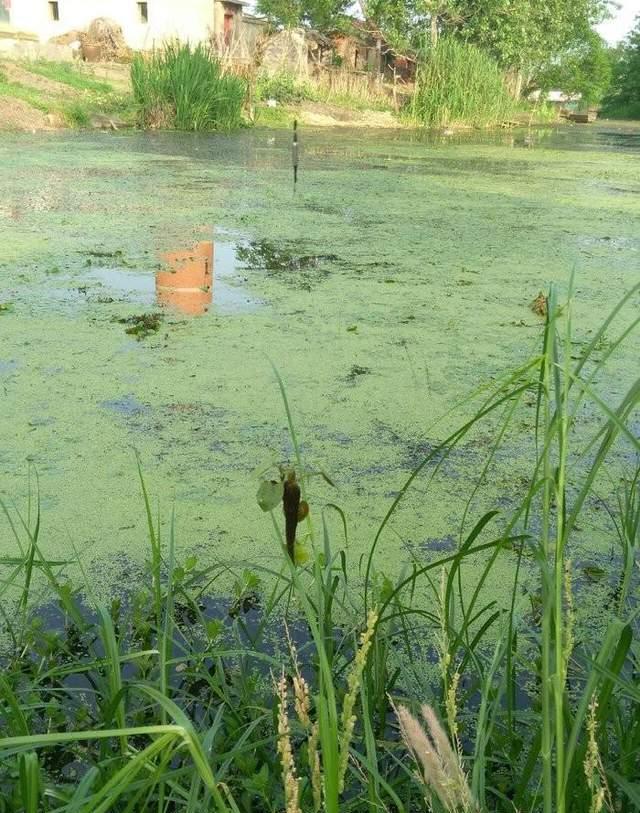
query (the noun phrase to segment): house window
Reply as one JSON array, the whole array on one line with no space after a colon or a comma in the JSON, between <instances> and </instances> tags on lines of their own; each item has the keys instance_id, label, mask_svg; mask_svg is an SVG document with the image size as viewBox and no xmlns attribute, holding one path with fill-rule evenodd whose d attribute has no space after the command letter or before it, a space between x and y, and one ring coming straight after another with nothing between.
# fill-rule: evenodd
<instances>
[{"instance_id":1,"label":"house window","mask_svg":"<svg viewBox=\"0 0 640 813\"><path fill-rule=\"evenodd\" d=\"M139 22L145 24L143 23L148 23L148 2L138 2L137 5Z\"/></svg>"},{"instance_id":2,"label":"house window","mask_svg":"<svg viewBox=\"0 0 640 813\"><path fill-rule=\"evenodd\" d=\"M51 21L56 21L56 22L60 20L59 8L59 4L56 0L56 2L48 2L49 13L49 17Z\"/></svg>"}]
</instances>

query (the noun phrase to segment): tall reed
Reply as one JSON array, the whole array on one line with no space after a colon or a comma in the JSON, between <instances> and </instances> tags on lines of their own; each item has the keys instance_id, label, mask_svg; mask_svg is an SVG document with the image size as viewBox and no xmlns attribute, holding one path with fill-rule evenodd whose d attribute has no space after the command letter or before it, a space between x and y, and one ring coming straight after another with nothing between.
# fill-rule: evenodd
<instances>
[{"instance_id":1,"label":"tall reed","mask_svg":"<svg viewBox=\"0 0 640 813\"><path fill-rule=\"evenodd\" d=\"M414 93L406 111L411 118L428 127L444 127L452 125L481 126L496 125L510 118L516 110L516 103L508 91L504 75L497 63L486 53L477 47L450 37L442 37L436 46L424 50L419 59Z\"/></svg>"},{"instance_id":2,"label":"tall reed","mask_svg":"<svg viewBox=\"0 0 640 813\"><path fill-rule=\"evenodd\" d=\"M220 62L211 49L202 44L194 46L175 42L168 43L148 56L137 54L130 69L134 99L138 107L140 124L145 127L200 131L205 130L231 130L242 125L242 111L246 95L246 82L239 77L224 71Z\"/></svg>"}]
</instances>

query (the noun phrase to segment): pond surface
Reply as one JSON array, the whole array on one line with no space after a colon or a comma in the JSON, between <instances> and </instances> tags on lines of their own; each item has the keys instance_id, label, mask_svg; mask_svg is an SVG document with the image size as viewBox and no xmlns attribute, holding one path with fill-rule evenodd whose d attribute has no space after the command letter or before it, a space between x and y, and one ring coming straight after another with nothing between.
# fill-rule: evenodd
<instances>
[{"instance_id":1,"label":"pond surface","mask_svg":"<svg viewBox=\"0 0 640 813\"><path fill-rule=\"evenodd\" d=\"M0 302L13 304L0 312L0 494L21 508L26 506L29 460L38 472L42 510L41 549L51 559L73 558L73 543L100 588L126 584L146 554L144 513L133 452L138 449L153 500L167 521L175 501L179 556L195 551L203 562L232 559L277 569L279 558L268 519L256 505L256 467L292 457L286 418L270 358L282 375L306 459L330 473L338 491L319 478L309 484L312 512L329 500L343 506L349 519L352 562L368 551L376 528L413 465L471 413L470 404L449 413L471 390L491 383L529 357L540 345L542 322L529 305L553 280L564 290L575 268L577 297L574 315L576 352L589 341L603 317L640 277L640 126L603 124L445 137L403 132L304 131L298 189L293 194L289 133L255 130L228 137L132 133L4 135L0 136ZM396 516L380 547L379 567L393 575L413 560L452 550L459 536L461 517L494 436L488 424L449 458L429 492L421 479ZM492 506L508 508L521 498L532 466L534 405L531 399L470 507L470 523ZM640 345L635 334L609 365L603 398L616 404L637 372ZM609 556L615 542L603 510L586 524L574 554L585 566ZM130 331L145 314L158 315L156 327L143 335ZM14 546L5 527L0 534L0 555L13 555ZM490 588L499 597L504 582L497 576ZM594 417L584 413L585 438ZM606 500L615 476L602 486Z\"/></svg>"}]
</instances>

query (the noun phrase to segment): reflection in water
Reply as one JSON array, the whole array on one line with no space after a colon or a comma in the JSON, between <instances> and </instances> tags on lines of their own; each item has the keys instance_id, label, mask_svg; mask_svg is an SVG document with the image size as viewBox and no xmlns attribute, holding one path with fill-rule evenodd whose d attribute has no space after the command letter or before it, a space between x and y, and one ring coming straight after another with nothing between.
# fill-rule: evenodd
<instances>
[{"instance_id":1,"label":"reflection in water","mask_svg":"<svg viewBox=\"0 0 640 813\"><path fill-rule=\"evenodd\" d=\"M214 269L214 242L204 241L196 245L192 250L171 252L161 255L165 268L155 274L157 305L171 307L187 315L202 315L208 311L213 301Z\"/></svg>"}]
</instances>

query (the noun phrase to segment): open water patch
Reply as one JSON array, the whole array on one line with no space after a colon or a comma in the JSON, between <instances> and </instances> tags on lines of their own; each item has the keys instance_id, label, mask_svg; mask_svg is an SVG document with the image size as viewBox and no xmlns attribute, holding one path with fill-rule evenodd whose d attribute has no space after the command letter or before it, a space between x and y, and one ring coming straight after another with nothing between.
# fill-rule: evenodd
<instances>
[{"instance_id":1,"label":"open water patch","mask_svg":"<svg viewBox=\"0 0 640 813\"><path fill-rule=\"evenodd\" d=\"M124 417L130 417L142 415L147 412L149 408L140 402L132 394L128 394L117 398L106 400L100 403L100 407L104 409L115 413Z\"/></svg>"},{"instance_id":2,"label":"open water patch","mask_svg":"<svg viewBox=\"0 0 640 813\"><path fill-rule=\"evenodd\" d=\"M56 308L71 305L74 310L81 305L108 305L122 302L146 310L156 308L188 316L219 315L251 312L266 304L247 291L245 269L240 259L241 243L212 240L157 253L157 263L145 255L141 260L133 259L120 250L110 251L97 248L83 253L82 271L55 267L47 272L44 284L44 298L40 289L38 300Z\"/></svg>"},{"instance_id":3,"label":"open water patch","mask_svg":"<svg viewBox=\"0 0 640 813\"><path fill-rule=\"evenodd\" d=\"M0 359L0 375L9 375L15 371L18 367L18 363L14 360L6 360Z\"/></svg>"}]
</instances>

